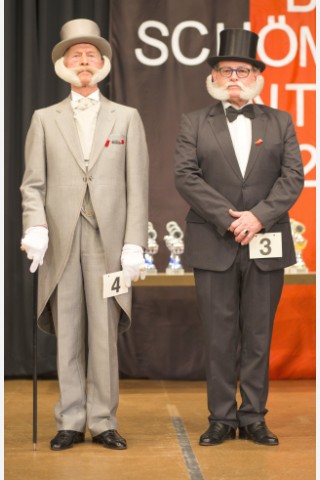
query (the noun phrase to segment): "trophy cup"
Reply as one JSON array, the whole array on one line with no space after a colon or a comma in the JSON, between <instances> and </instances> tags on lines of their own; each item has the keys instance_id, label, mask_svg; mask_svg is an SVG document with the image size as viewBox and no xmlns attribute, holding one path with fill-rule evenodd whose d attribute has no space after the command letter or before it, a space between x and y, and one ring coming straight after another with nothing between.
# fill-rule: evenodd
<instances>
[{"instance_id":1,"label":"trophy cup","mask_svg":"<svg viewBox=\"0 0 320 480\"><path fill-rule=\"evenodd\" d=\"M166 235L164 238L166 245L170 252L170 256L168 265L166 269L166 274L184 274L184 270L182 266L180 256L184 251L183 233L177 222L171 221L166 224L166 228L169 235Z\"/></svg>"},{"instance_id":2,"label":"trophy cup","mask_svg":"<svg viewBox=\"0 0 320 480\"><path fill-rule=\"evenodd\" d=\"M290 219L291 228L294 244L297 261L293 266L286 268L286 273L305 273L309 271L302 257L302 253L305 248L307 244L307 240L302 235L305 231L305 225L293 219Z\"/></svg>"},{"instance_id":3,"label":"trophy cup","mask_svg":"<svg viewBox=\"0 0 320 480\"><path fill-rule=\"evenodd\" d=\"M157 237L157 233L152 223L149 220L148 225L148 245L145 252L144 256L145 260L146 274L157 274L157 270L154 264L154 260L153 257L158 251L159 247L157 242L156 241Z\"/></svg>"}]
</instances>

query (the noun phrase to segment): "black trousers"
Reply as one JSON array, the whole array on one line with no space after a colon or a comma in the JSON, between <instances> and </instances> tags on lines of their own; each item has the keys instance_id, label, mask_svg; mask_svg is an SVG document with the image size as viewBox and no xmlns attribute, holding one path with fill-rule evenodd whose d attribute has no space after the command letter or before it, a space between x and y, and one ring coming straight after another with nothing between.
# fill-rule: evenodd
<instances>
[{"instance_id":1,"label":"black trousers","mask_svg":"<svg viewBox=\"0 0 320 480\"><path fill-rule=\"evenodd\" d=\"M207 387L209 415L209 421L220 421L234 427L248 425L257 421L263 421L267 411L266 406L269 383L269 358L274 318L283 287L284 269L269 272L261 271L248 256L248 246L240 247L234 263L228 270L220 272L194 269L195 281L200 315L203 322L205 338ZM238 379L242 404L237 405L236 395Z\"/></svg>"}]
</instances>

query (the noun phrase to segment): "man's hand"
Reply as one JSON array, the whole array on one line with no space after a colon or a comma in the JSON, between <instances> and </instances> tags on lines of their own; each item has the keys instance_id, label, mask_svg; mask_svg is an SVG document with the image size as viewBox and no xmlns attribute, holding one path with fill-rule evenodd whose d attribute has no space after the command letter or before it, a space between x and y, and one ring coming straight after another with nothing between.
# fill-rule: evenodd
<instances>
[{"instance_id":1,"label":"man's hand","mask_svg":"<svg viewBox=\"0 0 320 480\"><path fill-rule=\"evenodd\" d=\"M30 268L30 272L33 273L37 270L38 266L43 264L44 256L48 247L49 238L48 237L48 228L41 226L37 226L35 227L31 227L27 229L24 236L21 241L21 250L26 251L28 259L32 260Z\"/></svg>"},{"instance_id":2,"label":"man's hand","mask_svg":"<svg viewBox=\"0 0 320 480\"><path fill-rule=\"evenodd\" d=\"M143 250L141 246L130 244L125 244L123 247L121 257L121 263L123 271L125 284L128 288L131 287L131 282L139 279L144 280L146 275L145 266L145 262L143 254Z\"/></svg>"},{"instance_id":3,"label":"man's hand","mask_svg":"<svg viewBox=\"0 0 320 480\"><path fill-rule=\"evenodd\" d=\"M249 211L235 211L229 208L229 214L233 217L237 219L232 222L228 230L232 232L235 237L235 241L243 245L247 245L251 241L255 234L259 232L263 227L263 226L259 219Z\"/></svg>"}]
</instances>

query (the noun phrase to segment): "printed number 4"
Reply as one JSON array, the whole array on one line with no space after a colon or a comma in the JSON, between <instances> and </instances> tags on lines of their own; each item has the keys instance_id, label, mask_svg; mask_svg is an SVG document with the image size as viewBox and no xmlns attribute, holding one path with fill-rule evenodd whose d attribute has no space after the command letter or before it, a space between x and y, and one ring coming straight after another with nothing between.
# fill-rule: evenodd
<instances>
[{"instance_id":1,"label":"printed number 4","mask_svg":"<svg viewBox=\"0 0 320 480\"><path fill-rule=\"evenodd\" d=\"M112 291L116 291L118 293L121 287L120 284L120 277L116 277L114 280L113 285L112 283L111 289Z\"/></svg>"}]
</instances>

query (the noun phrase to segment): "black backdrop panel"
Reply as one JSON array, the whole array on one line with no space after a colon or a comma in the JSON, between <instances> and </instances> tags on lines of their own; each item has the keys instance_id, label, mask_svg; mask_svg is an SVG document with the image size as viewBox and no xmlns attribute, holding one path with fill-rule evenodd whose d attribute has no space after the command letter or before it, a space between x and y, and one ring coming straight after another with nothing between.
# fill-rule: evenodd
<instances>
[{"instance_id":1,"label":"black backdrop panel","mask_svg":"<svg viewBox=\"0 0 320 480\"><path fill-rule=\"evenodd\" d=\"M104 37L109 38L113 49L111 77L100 84L102 92L118 102L137 107L144 121L150 153L150 218L158 232L159 253L156 257L156 265L161 272L165 269L169 256L163 241L166 222L176 220L182 228L187 207L175 191L173 181L173 160L175 139L181 113L206 106L211 101L205 89L205 80L210 71L205 61L195 66L186 65L177 59L178 50L185 59L196 57L205 47L215 53L216 47L217 24L222 21L226 27L242 27L249 17L248 0L89 0L5 0L5 146L4 187L5 247L5 310L4 315L5 377L23 377L32 375L32 276L28 271L29 263L19 249L21 234L21 201L19 189L23 172L23 146L33 111L57 102L68 94L69 88L55 75L51 60L51 50L59 40L59 31L63 23L74 18L90 18L98 23ZM154 378L202 378L204 361L200 327L193 288L139 288L134 291L133 316L133 328L121 337L119 344L120 371L123 376ZM56 376L55 339L39 331L39 376ZM167 51L167 59L161 65L150 67L137 60L135 50L140 48L144 56L155 59ZM138 32L140 26L149 19L158 23L144 31L151 39L148 44ZM179 32L179 24L189 21L199 22L188 26ZM203 33L202 24L208 33Z\"/></svg>"},{"instance_id":2,"label":"black backdrop panel","mask_svg":"<svg viewBox=\"0 0 320 480\"><path fill-rule=\"evenodd\" d=\"M4 20L5 82L4 105L5 109L4 182L5 255L4 262L4 343L5 353L4 372L6 377L22 377L32 375L32 275L28 272L29 262L19 248L22 233L21 220L21 199L19 189L23 173L23 153L25 137L34 110L57 102L67 95L70 88L55 75L51 59L52 48L60 40L59 31L64 22L79 17L89 18L99 23L103 36L108 37L109 13L109 0L103 0L17 0L5 0L4 6L5 22ZM56 375L55 345L55 337L48 336L39 331L39 374L47 376ZM108 93L108 80L100 84L103 92Z\"/></svg>"},{"instance_id":3,"label":"black backdrop panel","mask_svg":"<svg viewBox=\"0 0 320 480\"><path fill-rule=\"evenodd\" d=\"M206 90L205 81L211 70L206 60L209 50L212 55L216 54L217 28L242 28L249 15L247 0L148 0L142 1L120 0L110 0L110 24L109 37L113 50L110 93L113 100L135 107L139 110L145 126L150 156L150 211L149 218L158 233L159 252L155 257L155 263L159 271L165 271L170 256L162 238L167 234L166 223L174 219L183 228L187 206L177 193L174 186L173 163L175 144L181 113L205 107L212 101ZM204 378L204 358L201 326L196 305L194 288L139 288L134 291L133 304L133 323L131 329L119 338L119 354L120 370L123 375L134 377L200 379Z\"/></svg>"},{"instance_id":4,"label":"black backdrop panel","mask_svg":"<svg viewBox=\"0 0 320 480\"><path fill-rule=\"evenodd\" d=\"M138 108L144 122L149 147L150 159L150 219L158 233L159 252L156 258L158 270L164 271L168 258L163 238L167 233L165 226L168 221L175 220L183 227L187 207L174 188L173 163L176 136L178 131L181 113L199 109L209 104L212 99L206 91L205 81L210 72L210 68L204 57L201 61L201 55L216 54L217 25L224 24L225 28L243 27L243 23L249 19L248 0L146 0L142 1L120 0L110 0L110 18L109 37L113 50L110 93L113 100ZM193 65L187 65L188 61L194 61L198 58L200 63ZM153 66L146 64L152 60L157 63Z\"/></svg>"}]
</instances>

